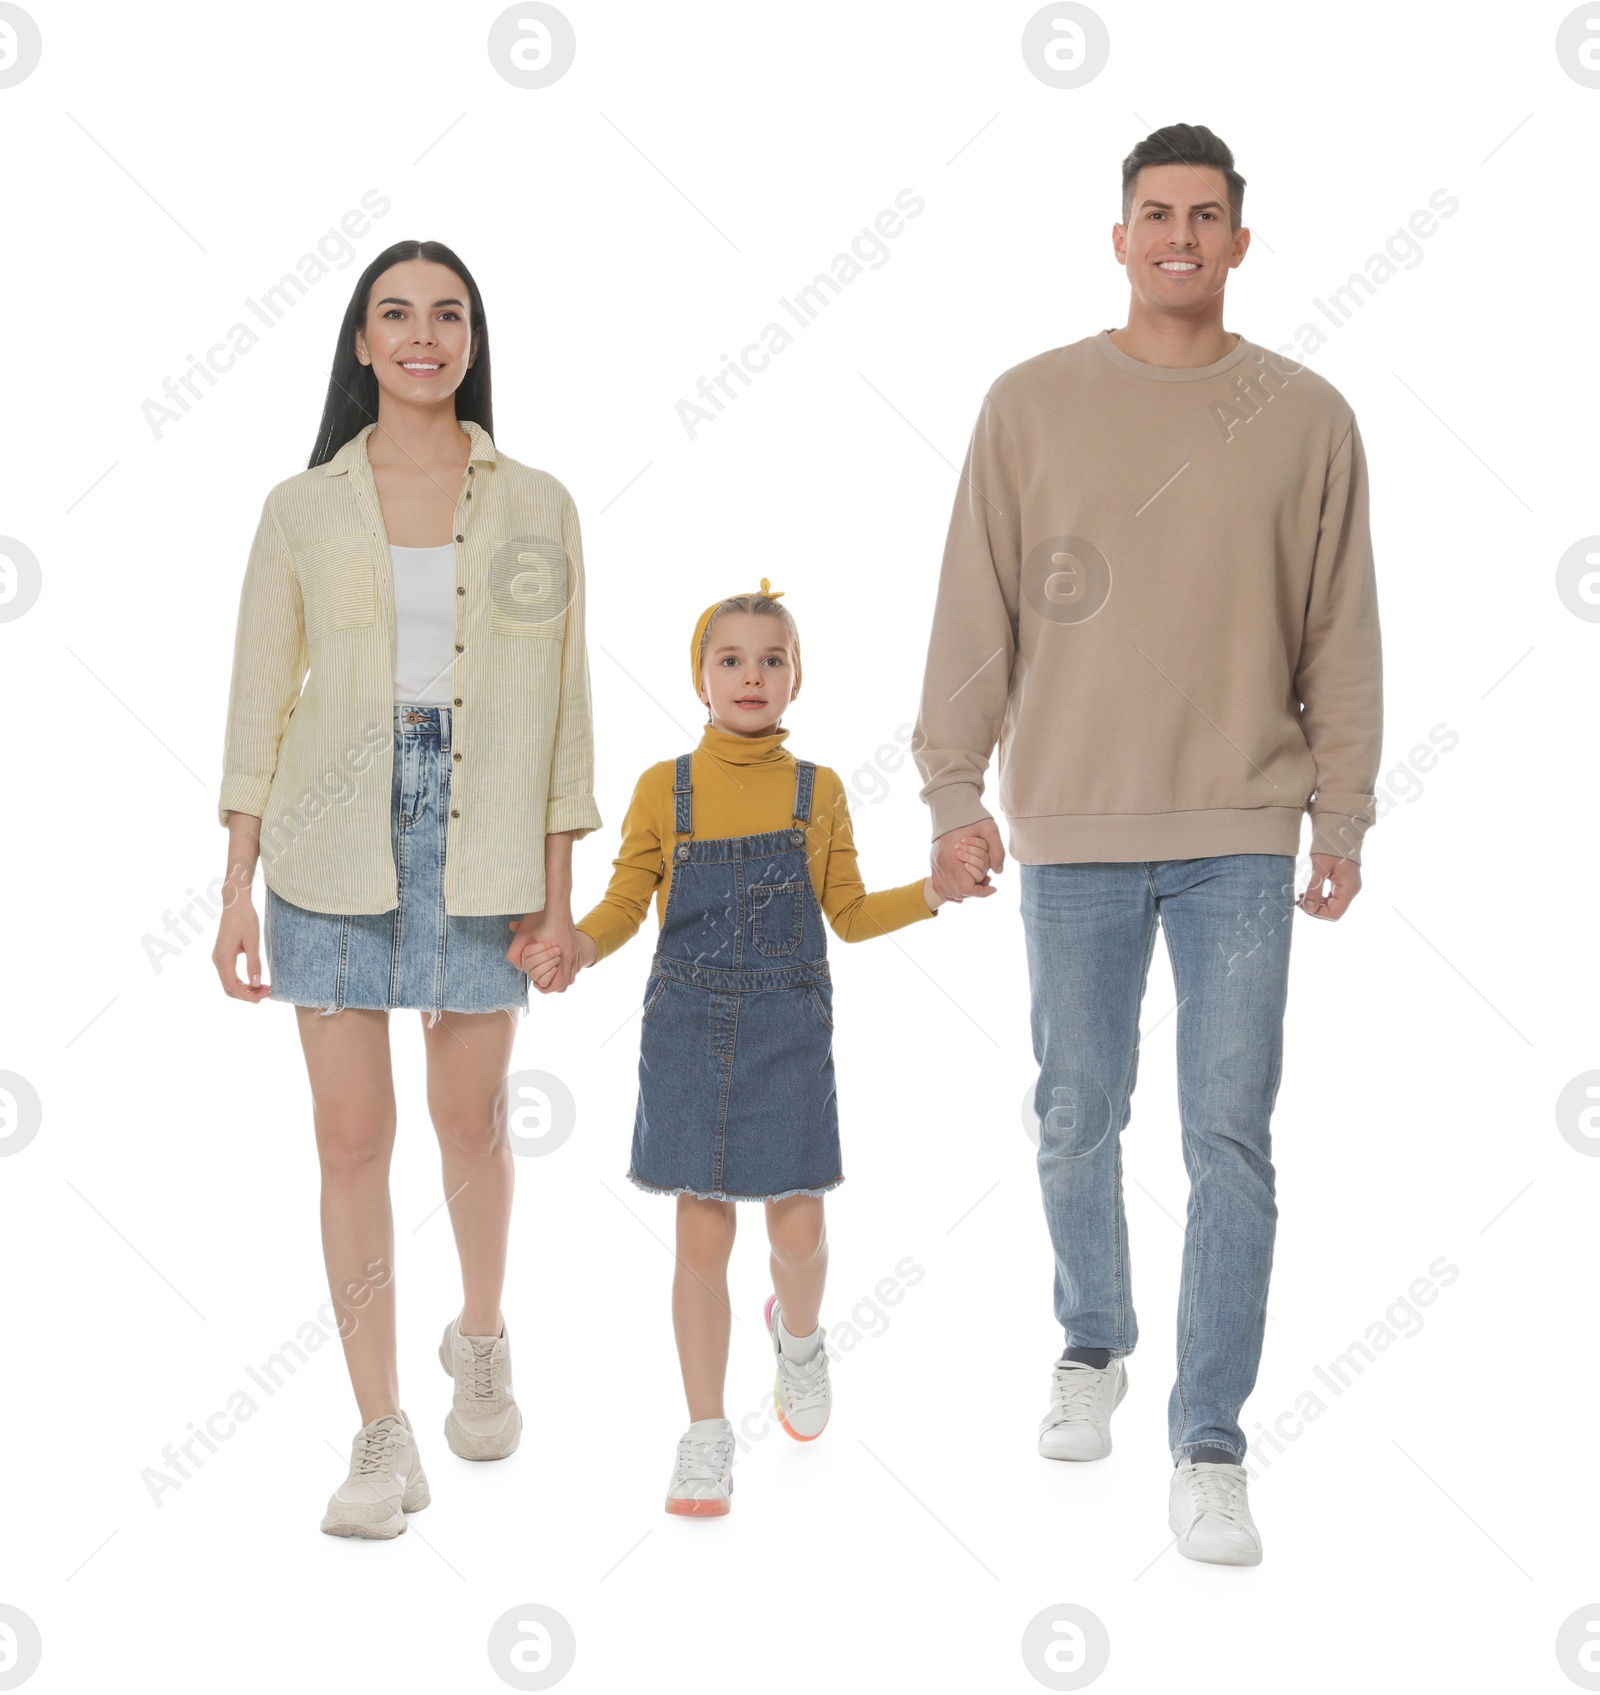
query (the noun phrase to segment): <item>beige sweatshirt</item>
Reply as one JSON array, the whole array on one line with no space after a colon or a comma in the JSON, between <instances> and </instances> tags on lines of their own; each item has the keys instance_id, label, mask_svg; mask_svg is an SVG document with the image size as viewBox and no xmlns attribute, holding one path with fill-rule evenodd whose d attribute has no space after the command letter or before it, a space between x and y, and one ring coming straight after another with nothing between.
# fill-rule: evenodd
<instances>
[{"instance_id":1,"label":"beige sweatshirt","mask_svg":"<svg viewBox=\"0 0 1600 1695\"><path fill-rule=\"evenodd\" d=\"M1212 366L1166 369L1133 359L1101 332L1008 369L984 398L957 493L941 572L914 749L936 836L989 815L981 797L990 754L1000 744L999 802L1010 824L1010 853L1022 863L1116 861L1298 851L1301 813L1313 813L1312 850L1356 859L1373 811L1381 741L1381 656L1363 448L1350 406L1325 379L1245 339Z\"/></svg>"}]
</instances>

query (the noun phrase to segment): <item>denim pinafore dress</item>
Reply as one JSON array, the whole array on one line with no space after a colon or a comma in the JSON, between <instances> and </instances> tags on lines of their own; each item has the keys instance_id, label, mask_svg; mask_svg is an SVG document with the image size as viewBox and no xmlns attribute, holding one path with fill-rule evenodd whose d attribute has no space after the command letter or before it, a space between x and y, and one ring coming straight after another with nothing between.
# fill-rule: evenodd
<instances>
[{"instance_id":1,"label":"denim pinafore dress","mask_svg":"<svg viewBox=\"0 0 1600 1695\"><path fill-rule=\"evenodd\" d=\"M797 1193L819 1193L842 1182L832 1043L832 997L823 916L811 882L805 847L816 767L798 761L792 827L738 837L693 839L690 754L675 762L675 840L668 898L643 1004L638 1101L628 1178L643 1189L731 1201L781 1199Z\"/></svg>"}]
</instances>

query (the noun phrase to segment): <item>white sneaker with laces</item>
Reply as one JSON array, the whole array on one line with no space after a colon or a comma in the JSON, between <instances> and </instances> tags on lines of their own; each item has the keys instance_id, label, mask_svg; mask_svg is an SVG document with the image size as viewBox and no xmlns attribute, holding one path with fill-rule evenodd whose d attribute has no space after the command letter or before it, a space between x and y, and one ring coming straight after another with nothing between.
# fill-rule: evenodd
<instances>
[{"instance_id":1,"label":"white sneaker with laces","mask_svg":"<svg viewBox=\"0 0 1600 1695\"><path fill-rule=\"evenodd\" d=\"M438 1354L443 1367L456 1383L451 1410L444 1424L447 1443L455 1455L472 1460L497 1460L508 1456L518 1447L522 1426L521 1414L513 1397L507 1328L496 1338L462 1336L454 1319L447 1327Z\"/></svg>"},{"instance_id":2,"label":"white sneaker with laces","mask_svg":"<svg viewBox=\"0 0 1600 1695\"><path fill-rule=\"evenodd\" d=\"M1051 1409L1040 1422L1038 1448L1041 1455L1056 1460L1087 1461L1103 1458L1111 1452L1110 1418L1128 1389L1124 1361L1118 1357L1101 1370L1081 1362L1058 1359L1052 1367Z\"/></svg>"},{"instance_id":3,"label":"white sneaker with laces","mask_svg":"<svg viewBox=\"0 0 1600 1695\"><path fill-rule=\"evenodd\" d=\"M1169 1497L1169 1527L1178 1536L1177 1549L1184 1557L1203 1562L1245 1566L1258 1565L1262 1558L1261 1539L1248 1508L1246 1471L1239 1465L1202 1462L1196 1465L1187 1454L1174 1470Z\"/></svg>"},{"instance_id":4,"label":"white sneaker with laces","mask_svg":"<svg viewBox=\"0 0 1600 1695\"><path fill-rule=\"evenodd\" d=\"M405 1513L423 1510L432 1499L408 1419L403 1411L397 1415L385 1415L364 1426L353 1440L349 1475L331 1496L321 1528L326 1534L388 1540L406 1531Z\"/></svg>"},{"instance_id":5,"label":"white sneaker with laces","mask_svg":"<svg viewBox=\"0 0 1600 1695\"><path fill-rule=\"evenodd\" d=\"M666 1512L690 1516L720 1516L728 1514L733 1483L731 1475L735 1442L732 1425L726 1418L700 1420L691 1424L680 1439L666 1500Z\"/></svg>"},{"instance_id":6,"label":"white sneaker with laces","mask_svg":"<svg viewBox=\"0 0 1600 1695\"><path fill-rule=\"evenodd\" d=\"M774 1386L774 1401L780 1423L787 1433L796 1440L811 1441L821 1434L828 1421L831 1410L831 1387L827 1354L825 1350L826 1332L821 1326L818 1330L818 1347L809 1360L798 1362L784 1352L778 1326L781 1311L775 1294L768 1297L764 1310L764 1318L771 1337L778 1368Z\"/></svg>"}]
</instances>

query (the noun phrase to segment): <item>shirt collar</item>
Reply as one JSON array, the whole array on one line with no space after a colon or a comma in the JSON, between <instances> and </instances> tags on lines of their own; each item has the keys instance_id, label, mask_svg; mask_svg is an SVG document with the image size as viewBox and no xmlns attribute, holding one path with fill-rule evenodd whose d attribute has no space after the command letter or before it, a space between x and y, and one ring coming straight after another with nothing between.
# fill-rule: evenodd
<instances>
[{"instance_id":1,"label":"shirt collar","mask_svg":"<svg viewBox=\"0 0 1600 1695\"><path fill-rule=\"evenodd\" d=\"M326 476L333 476L347 473L358 456L367 457L366 441L376 423L369 423L343 445L324 467ZM497 460L497 453L490 435L472 420L458 420L460 426L470 437L469 463L479 462L493 465Z\"/></svg>"}]
</instances>

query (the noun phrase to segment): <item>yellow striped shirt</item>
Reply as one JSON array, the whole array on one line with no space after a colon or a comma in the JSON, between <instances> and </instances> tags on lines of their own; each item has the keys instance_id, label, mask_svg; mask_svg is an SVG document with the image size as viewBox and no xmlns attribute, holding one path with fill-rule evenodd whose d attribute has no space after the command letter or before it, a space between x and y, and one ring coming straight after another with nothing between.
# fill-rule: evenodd
<instances>
[{"instance_id":1,"label":"yellow striped shirt","mask_svg":"<svg viewBox=\"0 0 1600 1695\"><path fill-rule=\"evenodd\" d=\"M261 864L267 884L281 897L310 911L379 914L399 904L391 837L395 628L391 557L367 450L368 424L328 462L282 481L266 498L246 569L237 629L219 808L261 817ZM451 916L518 915L543 908L545 834L568 831L582 836L602 823L593 795L593 732L584 630L584 574L577 508L559 480L498 452L486 431L465 420L471 455L452 521L457 595L450 816L447 822L445 898Z\"/></svg>"}]
</instances>

